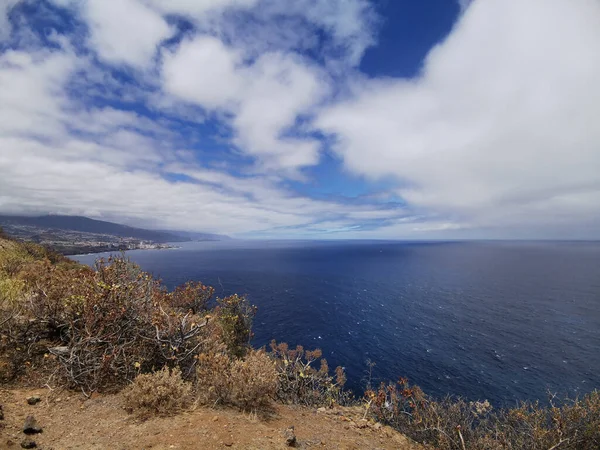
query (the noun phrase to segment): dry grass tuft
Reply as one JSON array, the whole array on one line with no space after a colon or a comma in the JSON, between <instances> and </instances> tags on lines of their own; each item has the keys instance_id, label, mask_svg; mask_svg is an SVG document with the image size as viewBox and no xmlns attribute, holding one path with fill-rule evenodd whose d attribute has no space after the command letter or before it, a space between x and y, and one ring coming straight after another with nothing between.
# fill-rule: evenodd
<instances>
[{"instance_id":1,"label":"dry grass tuft","mask_svg":"<svg viewBox=\"0 0 600 450\"><path fill-rule=\"evenodd\" d=\"M191 398L191 383L185 382L182 378L180 369L177 368L170 370L165 366L162 370L148 374L142 374L137 376L131 385L124 389L124 396L126 407L131 411L137 411L144 415L170 415L179 411L188 404Z\"/></svg>"}]
</instances>

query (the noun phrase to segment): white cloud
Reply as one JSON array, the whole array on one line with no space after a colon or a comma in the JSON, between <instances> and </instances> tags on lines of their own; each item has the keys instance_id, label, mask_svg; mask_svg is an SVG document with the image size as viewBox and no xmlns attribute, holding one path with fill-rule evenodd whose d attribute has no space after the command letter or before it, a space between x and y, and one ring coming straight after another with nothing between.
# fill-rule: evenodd
<instances>
[{"instance_id":1,"label":"white cloud","mask_svg":"<svg viewBox=\"0 0 600 450\"><path fill-rule=\"evenodd\" d=\"M0 84L7 89L0 90L0 209L4 213L47 213L81 214L158 227L247 234L257 233L291 235L317 221L335 222L340 228L356 226L354 215L377 214L377 207L353 207L333 202L312 200L292 193L279 187L279 177L259 176L235 176L219 170L204 168L186 151L179 150L177 134L165 127L161 120L154 120L131 111L88 105L80 95L70 96L68 90L74 77L80 78L81 72L94 71L91 60L80 58L66 47L52 50L24 51L6 51L0 55ZM319 233L318 228L313 228L312 234Z\"/></svg>"},{"instance_id":2,"label":"white cloud","mask_svg":"<svg viewBox=\"0 0 600 450\"><path fill-rule=\"evenodd\" d=\"M224 41L245 52L247 56L256 56L267 51L285 51L318 47L320 43L314 31L315 27L323 30L328 37L328 45L335 50L336 58L344 57L345 62L354 65L358 64L365 50L375 43L374 32L375 12L369 0L176 0L172 1L152 0L145 0L146 3L162 13L182 16L194 22L201 32L218 36Z\"/></svg>"},{"instance_id":3,"label":"white cloud","mask_svg":"<svg viewBox=\"0 0 600 450\"><path fill-rule=\"evenodd\" d=\"M3 136L8 136L16 134L26 134L46 138L50 138L63 130L62 120L64 117L62 109L66 105L65 82L78 66L78 62L74 55L67 52L51 52L42 50L35 52L10 50L0 55L0 112L0 131Z\"/></svg>"},{"instance_id":4,"label":"white cloud","mask_svg":"<svg viewBox=\"0 0 600 450\"><path fill-rule=\"evenodd\" d=\"M178 0L167 2L155 0L125 0L121 1L89 0L53 0L58 4L79 12L89 29L89 44L105 63L117 65L126 64L139 69L150 69L153 58L160 52L164 59L161 66L165 95L148 94L154 107L182 110L172 98L178 98L180 104L191 103L202 106L207 112L226 113L234 133L233 143L242 151L257 159L257 170L282 169L297 176L297 169L318 163L319 142L290 132L301 115L309 114L328 92L328 82L323 70L298 55L297 50L313 49L322 54L329 69L341 70L358 63L366 48L373 44L373 9L367 0L296 0L292 1L266 0ZM194 23L195 30L174 49L160 49L161 43L176 32L166 21L168 14L183 17ZM157 87L148 70L143 81L152 88ZM197 113L197 122L203 121L205 116Z\"/></svg>"},{"instance_id":5,"label":"white cloud","mask_svg":"<svg viewBox=\"0 0 600 450\"><path fill-rule=\"evenodd\" d=\"M262 43L254 43L255 47L266 49L265 45L279 47L283 42L291 48L317 48L321 45L320 52L328 64L330 69L340 69L359 64L366 49L375 43L374 28L376 17L372 4L366 0L262 0L254 12L257 18L266 29L266 33L259 34ZM327 38L324 43L314 39L314 32L304 34L312 27L317 27L326 32ZM225 29L225 35L229 38L247 39L248 33L241 33ZM273 36L279 38L281 42L274 42ZM235 23L239 30L240 24ZM283 24L279 28L278 23Z\"/></svg>"},{"instance_id":6,"label":"white cloud","mask_svg":"<svg viewBox=\"0 0 600 450\"><path fill-rule=\"evenodd\" d=\"M155 171L138 167L124 171L121 162L111 157L95 159L85 150L93 144L88 141L71 141L68 148L61 144L51 146L25 138L0 138L0 144L4 150L0 155L0 170L5 175L0 180L0 211L20 213L35 212L48 212L68 214L85 214L93 217L116 218L136 224L151 224L158 227L179 229L202 230L225 233L250 235L256 233L291 235L298 233L296 228L312 230L312 234L318 234L323 227L311 227L312 221L329 219L340 227L351 227L351 214L373 209L369 207L358 208L293 196L265 178L238 178L222 172L180 164L171 165L168 170L185 175L198 182L169 182ZM108 148L97 144L94 150L102 152Z\"/></svg>"},{"instance_id":7,"label":"white cloud","mask_svg":"<svg viewBox=\"0 0 600 450\"><path fill-rule=\"evenodd\" d=\"M56 4L77 12L90 31L72 50L65 36L53 36L55 48L40 49L41 37L26 48L2 50L0 60L0 211L85 214L168 227L233 233L287 236L328 234L343 237L597 237L600 226L600 84L600 4L595 0L458 0L465 8L449 38L430 52L418 79L369 79L358 75L357 67L366 49L373 44L374 11L367 0L118 0L52 0ZM299 169L318 164L321 142L313 132L322 130L336 136L335 150L349 171L364 177L397 182L384 196L409 204L406 208L315 200L282 188L282 183L301 176ZM228 173L227 161L213 161L209 168L196 151L207 143L199 125L207 116L229 126L232 132L220 149L233 145L243 158L242 171ZM162 42L179 33L170 16L182 16L194 25L181 42L164 46ZM7 12L16 1L0 0L0 26L10 34ZM99 66L79 45L87 46L103 61ZM333 100L332 91L352 94ZM348 86L334 85L346 76Z\"/></svg>"},{"instance_id":8,"label":"white cloud","mask_svg":"<svg viewBox=\"0 0 600 450\"><path fill-rule=\"evenodd\" d=\"M89 27L91 44L101 58L107 62L115 64L127 64L139 68L146 68L151 61L157 50L157 45L171 35L173 31L162 16L153 10L136 0L85 0L80 6L84 17Z\"/></svg>"},{"instance_id":9,"label":"white cloud","mask_svg":"<svg viewBox=\"0 0 600 450\"><path fill-rule=\"evenodd\" d=\"M150 5L165 14L172 14L189 17L195 20L202 20L207 13L217 11L221 11L228 8L242 9L251 7L257 4L259 0L171 0L167 1L159 0L143 0L146 4Z\"/></svg>"},{"instance_id":10,"label":"white cloud","mask_svg":"<svg viewBox=\"0 0 600 450\"><path fill-rule=\"evenodd\" d=\"M338 136L336 148L349 170L373 178L393 175L403 186L398 192L413 208L432 214L444 214L453 227L499 227L508 235L523 230L560 228L565 237L579 225L589 231L591 224L600 222L600 129L596 124L600 115L600 3L594 0L487 0L473 2L447 40L430 52L421 76L414 80L375 79L358 81L354 84L352 97L329 108L320 115L317 125Z\"/></svg>"},{"instance_id":11,"label":"white cloud","mask_svg":"<svg viewBox=\"0 0 600 450\"><path fill-rule=\"evenodd\" d=\"M183 41L175 53L165 52L163 68L163 76L165 89L172 94L186 100L198 103L209 109L218 109L225 108L234 101L239 94L242 87L243 79L237 71L241 61L240 55L236 51L225 46L218 38L203 36L190 41Z\"/></svg>"},{"instance_id":12,"label":"white cloud","mask_svg":"<svg viewBox=\"0 0 600 450\"><path fill-rule=\"evenodd\" d=\"M358 65L366 49L375 43L373 25L376 19L372 6L367 0L356 0L352 1L346 0L297 0L288 2L276 2L279 8L278 13L299 14L305 14L308 20L327 29L331 34L334 47L345 49L347 62L353 65Z\"/></svg>"},{"instance_id":13,"label":"white cloud","mask_svg":"<svg viewBox=\"0 0 600 450\"><path fill-rule=\"evenodd\" d=\"M250 65L244 65L239 52L222 44L218 39L210 37L200 37L190 41L184 41L174 53L167 52L164 58L163 73L164 85L167 92L180 97L182 101L193 101L206 108L221 110L233 116L232 123L236 136L235 141L241 150L257 157L264 168L279 168L290 169L315 164L318 159L318 143L311 140L281 137L287 128L293 126L298 116L307 112L324 97L327 91L326 81L319 71L297 55L267 52Z\"/></svg>"},{"instance_id":14,"label":"white cloud","mask_svg":"<svg viewBox=\"0 0 600 450\"><path fill-rule=\"evenodd\" d=\"M279 54L265 54L252 66L245 71L244 75L247 85L240 96L241 100L234 122L238 134L237 139L238 145L250 153L261 157L264 165L274 168L293 168L316 164L318 160L318 142L314 140L281 137L287 128L292 126L299 115L310 112L311 108L323 98L327 91L326 82L318 70L309 66L298 57Z\"/></svg>"}]
</instances>

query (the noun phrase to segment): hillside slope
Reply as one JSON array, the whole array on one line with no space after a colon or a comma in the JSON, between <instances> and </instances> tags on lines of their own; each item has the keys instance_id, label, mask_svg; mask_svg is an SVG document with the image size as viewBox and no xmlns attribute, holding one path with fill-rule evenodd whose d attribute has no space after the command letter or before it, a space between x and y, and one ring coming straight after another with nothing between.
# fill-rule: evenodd
<instances>
[{"instance_id":1,"label":"hillside slope","mask_svg":"<svg viewBox=\"0 0 600 450\"><path fill-rule=\"evenodd\" d=\"M86 399L82 395L72 391L20 390L2 390L0 394L0 402L4 407L5 420L0 422L5 427L1 432L0 448L18 448L25 437L22 428L25 418L33 414L44 433L32 436L39 448L72 449L217 449L229 448L250 449L277 449L288 448L284 434L286 429L293 425L297 442L294 448L335 449L375 449L416 450L422 448L392 429L375 423L361 420L362 412L357 408L315 409L281 405L275 405L269 416L261 418L231 409L198 408L172 417L154 418L143 421L123 410L121 395L95 396L91 399ZM38 393L43 401L34 406L28 405L25 399Z\"/></svg>"},{"instance_id":2,"label":"hillside slope","mask_svg":"<svg viewBox=\"0 0 600 450\"><path fill-rule=\"evenodd\" d=\"M32 241L50 247L63 254L69 255L85 253L114 252L124 250L156 248L170 248L169 243L193 241L218 241L232 238L224 235L196 232L185 232L142 229L105 221L97 220L79 216L70 216L50 215L34 217L0 215L0 226L6 234L14 238L25 241Z\"/></svg>"},{"instance_id":3,"label":"hillside slope","mask_svg":"<svg viewBox=\"0 0 600 450\"><path fill-rule=\"evenodd\" d=\"M248 347L250 319L254 309L237 295L218 300L220 307L209 310L204 306L214 291L200 284L189 283L168 294L157 282L124 258L117 258L93 270L35 244L0 237L0 419L0 448L87 449L212 449L230 447L245 449L275 449L288 447L289 427L294 426L294 447L333 449L417 449L398 432L366 419L364 407L326 409L320 405L339 404L345 398L336 378L329 375L326 363L318 370L310 368L308 359L317 366L320 353L300 350L285 350L282 342L270 354ZM174 361L183 367L190 353L195 351L188 381L181 378L181 370L166 371L168 380L153 369ZM167 397L181 401L166 409L145 409L144 405L170 404ZM69 328L69 332L56 334L52 330ZM40 401L29 401L34 394ZM170 341L182 337L188 341ZM299 404L316 405L309 408Z\"/></svg>"},{"instance_id":4,"label":"hillside slope","mask_svg":"<svg viewBox=\"0 0 600 450\"><path fill-rule=\"evenodd\" d=\"M86 233L109 235L119 237L126 237L157 242L178 242L190 240L189 238L183 237L173 233L137 228L110 222L92 219L86 217L78 216L48 215L35 217L21 216L12 216L2 215L0 218L0 226L22 226L33 227L41 230L48 229L54 229L74 231Z\"/></svg>"}]
</instances>

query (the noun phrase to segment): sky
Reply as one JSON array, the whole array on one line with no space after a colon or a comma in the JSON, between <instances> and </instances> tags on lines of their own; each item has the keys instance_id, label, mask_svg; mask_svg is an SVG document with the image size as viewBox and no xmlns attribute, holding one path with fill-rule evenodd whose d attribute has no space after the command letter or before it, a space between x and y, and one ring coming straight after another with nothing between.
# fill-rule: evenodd
<instances>
[{"instance_id":1,"label":"sky","mask_svg":"<svg viewBox=\"0 0 600 450\"><path fill-rule=\"evenodd\" d=\"M150 228L214 232L245 238L370 239L600 239L600 0L83 0L0 0L0 213L80 215Z\"/></svg>"}]
</instances>

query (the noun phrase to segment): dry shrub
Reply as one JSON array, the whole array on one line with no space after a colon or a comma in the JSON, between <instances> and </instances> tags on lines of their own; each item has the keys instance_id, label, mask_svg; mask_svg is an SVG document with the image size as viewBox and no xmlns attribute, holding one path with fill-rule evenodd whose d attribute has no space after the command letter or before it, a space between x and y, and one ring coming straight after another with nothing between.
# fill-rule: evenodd
<instances>
[{"instance_id":1,"label":"dry shrub","mask_svg":"<svg viewBox=\"0 0 600 450\"><path fill-rule=\"evenodd\" d=\"M193 314L191 310L186 313L157 304L153 322L155 332L154 339L158 353L154 358L163 361L172 367L180 367L186 379L194 377L198 354L204 349L207 339L211 339L210 334L210 328L205 328L209 323L210 316Z\"/></svg>"},{"instance_id":2,"label":"dry shrub","mask_svg":"<svg viewBox=\"0 0 600 450\"><path fill-rule=\"evenodd\" d=\"M59 382L70 387L79 387L86 395L95 390L113 391L131 382L139 372L149 372L166 364L172 367L180 366L188 377L194 375L195 356L199 353L202 330L206 323L205 318L169 305L170 296L161 284L123 256L98 261L95 270L75 263L61 260L54 263L46 256L41 259L25 258L21 264L8 264L10 275L0 271L0 319L0 331L3 368L14 368L5 378L12 378L24 372L25 367L53 366ZM22 244L9 241L7 253L32 255L35 248L29 250ZM10 310L6 307L9 303L17 305ZM187 293L195 290L183 288ZM18 266L18 271L13 274L13 269Z\"/></svg>"},{"instance_id":3,"label":"dry shrub","mask_svg":"<svg viewBox=\"0 0 600 450\"><path fill-rule=\"evenodd\" d=\"M24 298L26 290L24 281L19 279L11 278L0 278L0 327L4 324L9 322L18 314L20 306L20 301Z\"/></svg>"},{"instance_id":4,"label":"dry shrub","mask_svg":"<svg viewBox=\"0 0 600 450\"><path fill-rule=\"evenodd\" d=\"M78 318L81 312L80 308L86 299L90 298L97 292L94 288L94 271L86 266L69 266L52 264L48 259L43 259L32 262L23 268L18 277L25 282L31 294L24 307L24 314L34 321L46 327L45 332L47 338L60 338L66 330L68 323Z\"/></svg>"},{"instance_id":5,"label":"dry shrub","mask_svg":"<svg viewBox=\"0 0 600 450\"><path fill-rule=\"evenodd\" d=\"M214 287L206 286L199 282L187 282L186 284L176 287L174 291L169 294L169 298L168 300L171 306L182 309L184 312L191 311L194 315L207 310L208 304L214 293Z\"/></svg>"},{"instance_id":6,"label":"dry shrub","mask_svg":"<svg viewBox=\"0 0 600 450\"><path fill-rule=\"evenodd\" d=\"M190 282L169 293L160 283L123 256L97 261L95 269L80 265L36 245L0 239L0 369L3 382L25 373L26 367L35 368L38 375L42 374L40 367L47 366L52 370L53 382L80 389L87 395L94 391L114 391L129 383L140 373L147 373L165 365L180 368L184 377L192 379L199 375L199 385L206 384L210 389L208 398L229 399L231 387L228 380L220 380L209 372L227 365L227 375L232 357L243 357L250 349L251 325L256 309L247 302L246 298L235 295L218 300L218 306L210 316L205 313L214 290L200 283ZM209 317L213 317L214 326L208 327Z\"/></svg>"},{"instance_id":7,"label":"dry shrub","mask_svg":"<svg viewBox=\"0 0 600 450\"><path fill-rule=\"evenodd\" d=\"M255 408L267 405L274 397L277 390L278 381L278 377L273 360L266 354L264 350L255 350L248 353L244 359L235 360L232 365L230 370L231 390L231 402L243 408Z\"/></svg>"},{"instance_id":8,"label":"dry shrub","mask_svg":"<svg viewBox=\"0 0 600 450\"><path fill-rule=\"evenodd\" d=\"M600 449L600 391L595 391L578 399L567 399L557 403L555 396L551 396L548 407L540 406L538 402L526 402L515 408L501 411L491 420L494 435L498 436L497 441L501 443L509 443L510 447L506 445L502 447L498 445L494 448L527 449L536 450L554 448L561 449L584 450Z\"/></svg>"},{"instance_id":9,"label":"dry shrub","mask_svg":"<svg viewBox=\"0 0 600 450\"><path fill-rule=\"evenodd\" d=\"M270 345L271 349L271 356L275 359L278 376L278 386L276 396L279 401L291 404L302 404L311 406L324 405L330 406L335 403L345 405L352 401L352 393L343 389L346 381L346 376L343 368L337 367L335 371L335 377L329 374L329 369L326 359L322 358L322 350L306 351L302 346L298 346L294 349L290 349L286 343L277 343L273 340ZM319 368L313 367L319 363Z\"/></svg>"},{"instance_id":10,"label":"dry shrub","mask_svg":"<svg viewBox=\"0 0 600 450\"><path fill-rule=\"evenodd\" d=\"M156 331L153 322L162 292L156 281L134 264L124 258L115 258L108 261L99 260L95 271L88 275L79 276L74 280L62 280L57 275L51 279L59 288L72 285L74 281L79 281L81 288L75 295L58 292L55 299L49 298L43 290L37 300L52 307L58 302L63 308L59 321L55 326L61 331L60 338L67 350L57 354L63 369L61 375L73 386L78 386L86 393L97 390L112 390L133 380L137 373L136 366L142 366L144 370L164 365L157 353ZM55 312L49 310L46 316L51 318Z\"/></svg>"},{"instance_id":11,"label":"dry shrub","mask_svg":"<svg viewBox=\"0 0 600 450\"><path fill-rule=\"evenodd\" d=\"M211 405L219 403L225 404L229 401L231 386L230 374L231 360L225 345L217 341L212 341L210 346L197 356L196 373L196 391L198 402L205 405Z\"/></svg>"},{"instance_id":12,"label":"dry shrub","mask_svg":"<svg viewBox=\"0 0 600 450\"><path fill-rule=\"evenodd\" d=\"M205 405L226 404L235 405L243 409L253 409L266 406L275 396L278 380L274 362L263 350L253 350L247 353L246 357L238 359L229 355L226 346L219 342L214 342L212 348L208 349L199 355L196 370L196 391L198 402Z\"/></svg>"},{"instance_id":13,"label":"dry shrub","mask_svg":"<svg viewBox=\"0 0 600 450\"><path fill-rule=\"evenodd\" d=\"M138 375L130 385L123 392L126 408L132 411L137 411L145 415L167 415L172 414L180 410L188 404L191 397L191 384L182 380L181 371L177 368L170 370L166 367L161 370L153 373Z\"/></svg>"},{"instance_id":14,"label":"dry shrub","mask_svg":"<svg viewBox=\"0 0 600 450\"><path fill-rule=\"evenodd\" d=\"M33 358L44 353L44 348L40 350L38 344L40 338L37 328L24 313L27 301L30 297L30 291L25 281L19 277L24 268L35 261L33 256L29 253L23 244L12 240L0 239L0 379L3 383L10 382L21 375L25 375Z\"/></svg>"},{"instance_id":15,"label":"dry shrub","mask_svg":"<svg viewBox=\"0 0 600 450\"><path fill-rule=\"evenodd\" d=\"M477 450L546 450L551 449L588 450L600 448L600 392L594 392L579 399L562 401L559 405L552 396L548 407L535 402L524 402L515 408L494 410L488 402L467 402L459 398L447 397L441 400L432 399L416 386L410 386L405 378L394 384L383 384L376 390L366 390L365 397L368 411L376 420L390 425L416 441L444 450L462 450L466 448Z\"/></svg>"}]
</instances>

